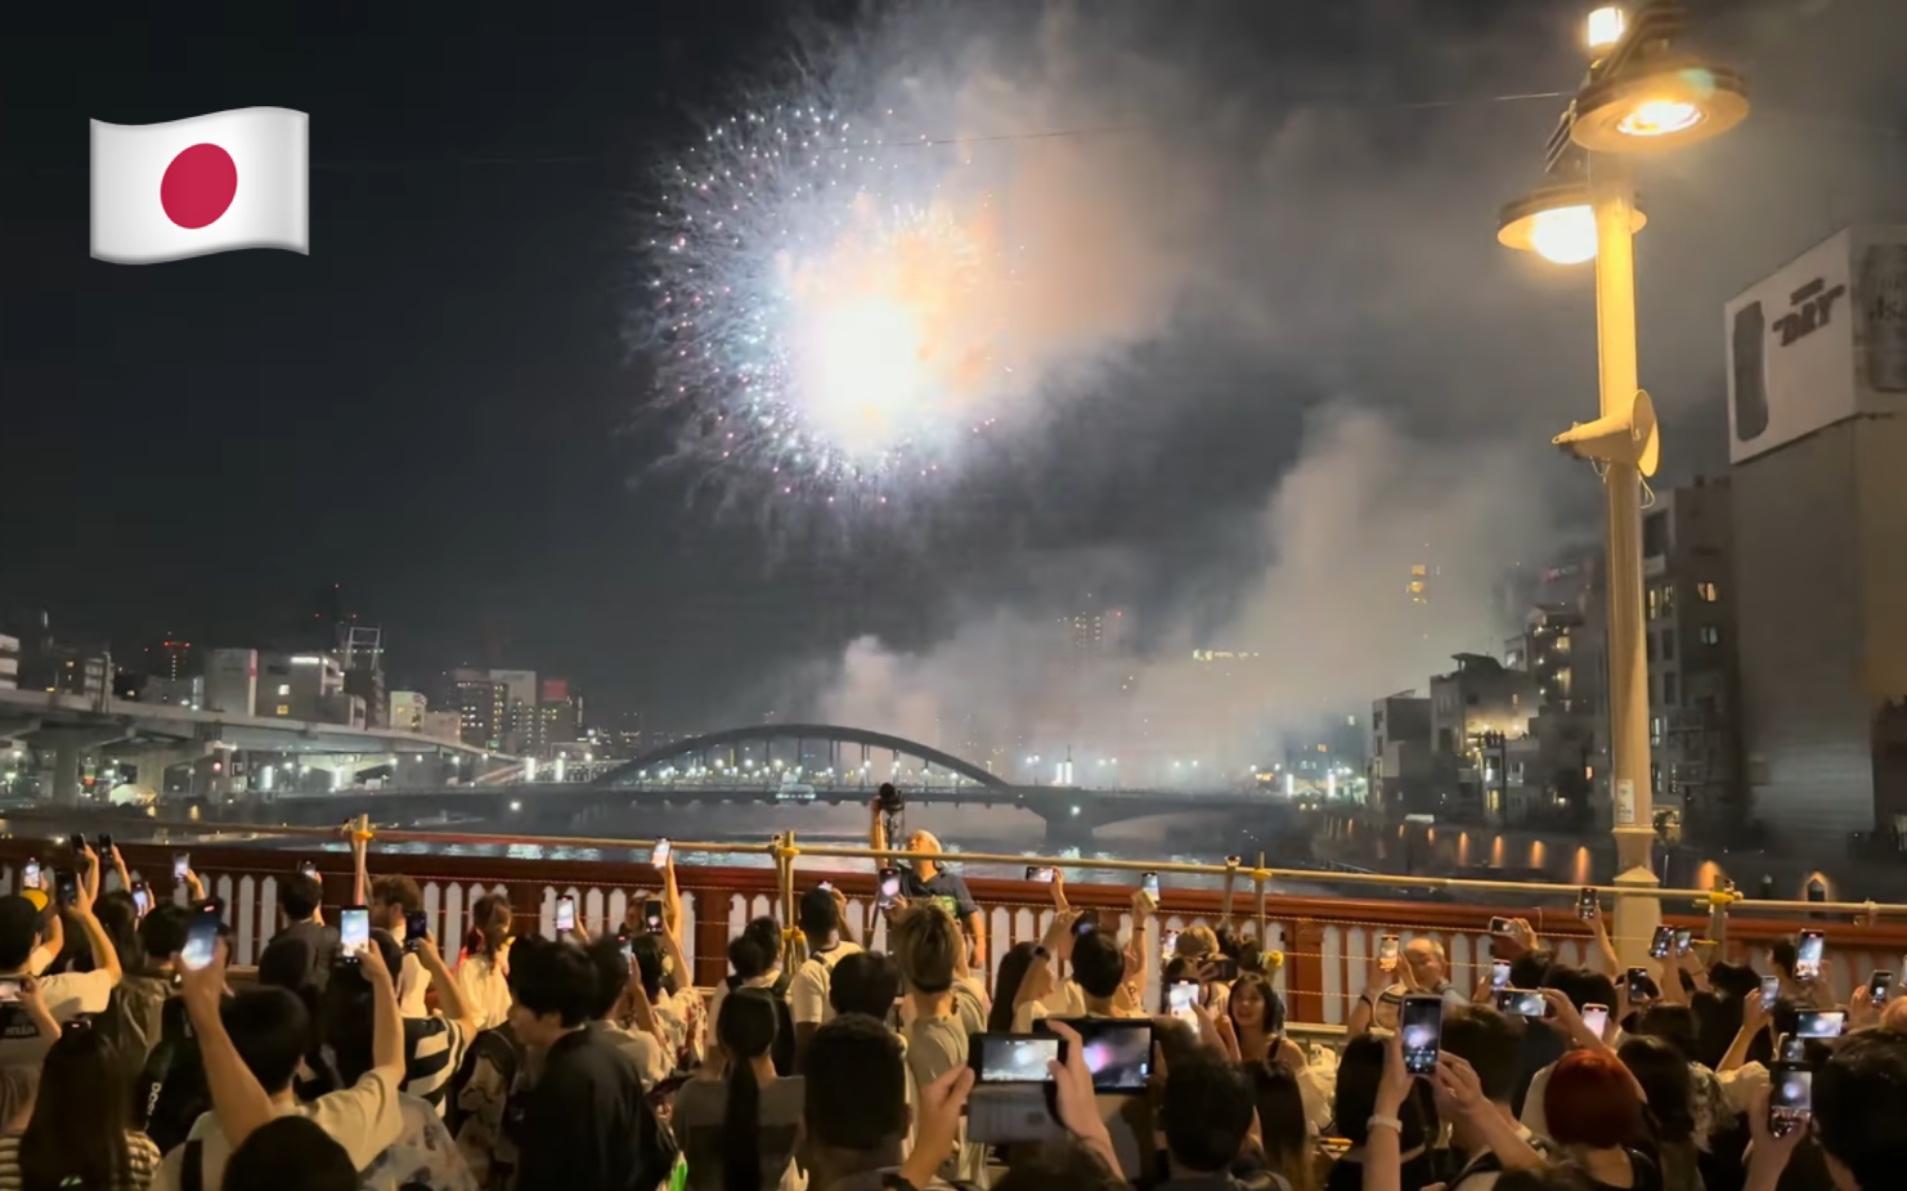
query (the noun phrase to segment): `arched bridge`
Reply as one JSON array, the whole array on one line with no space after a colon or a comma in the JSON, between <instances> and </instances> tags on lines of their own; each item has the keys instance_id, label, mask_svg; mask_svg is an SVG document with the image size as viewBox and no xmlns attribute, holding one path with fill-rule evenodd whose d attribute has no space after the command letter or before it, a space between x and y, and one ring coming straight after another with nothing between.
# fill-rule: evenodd
<instances>
[{"instance_id":1,"label":"arched bridge","mask_svg":"<svg viewBox=\"0 0 1907 1191\"><path fill-rule=\"evenodd\" d=\"M613 787L642 787L664 780L674 784L683 778L733 780L754 775L749 780L771 781L778 770L786 774L789 785L825 783L829 788L877 786L900 772L930 780L914 784L931 785L935 769L953 786L966 782L983 787L1011 789L1009 782L977 765L933 747L890 734L843 726L814 724L768 724L731 729L679 741L654 749L597 777L591 785ZM871 755L876 750L891 754L893 763L885 769L874 764ZM776 744L793 745L793 758L774 756ZM842 748L860 748L858 765L851 753L844 758ZM922 764L910 771L900 763L908 757ZM749 755L758 747L761 757ZM812 744L825 751L809 751Z\"/></svg>"}]
</instances>

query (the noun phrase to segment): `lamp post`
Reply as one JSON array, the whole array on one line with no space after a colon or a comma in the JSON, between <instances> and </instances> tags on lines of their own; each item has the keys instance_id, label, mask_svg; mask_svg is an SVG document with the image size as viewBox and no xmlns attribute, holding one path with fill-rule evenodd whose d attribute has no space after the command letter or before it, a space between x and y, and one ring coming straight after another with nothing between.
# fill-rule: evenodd
<instances>
[{"instance_id":1,"label":"lamp post","mask_svg":"<svg viewBox=\"0 0 1907 1191\"><path fill-rule=\"evenodd\" d=\"M1563 114L1546 150L1546 186L1503 208L1498 240L1567 265L1595 259L1600 417L1555 437L1555 444L1598 465L1604 482L1607 523L1608 689L1612 800L1618 867L1616 884L1636 891L1617 900L1616 943L1627 964L1641 962L1660 913L1652 855L1653 829L1647 669L1640 540L1640 479L1655 472L1661 450L1652 403L1639 386L1633 237L1647 222L1637 205L1629 159L1636 154L1666 151L1718 135L1743 120L1748 110L1745 81L1735 72L1676 53L1672 45L1687 17L1675 0L1649 0L1626 22L1620 9L1602 8L1589 16L1589 48L1598 54L1582 87Z\"/></svg>"}]
</instances>

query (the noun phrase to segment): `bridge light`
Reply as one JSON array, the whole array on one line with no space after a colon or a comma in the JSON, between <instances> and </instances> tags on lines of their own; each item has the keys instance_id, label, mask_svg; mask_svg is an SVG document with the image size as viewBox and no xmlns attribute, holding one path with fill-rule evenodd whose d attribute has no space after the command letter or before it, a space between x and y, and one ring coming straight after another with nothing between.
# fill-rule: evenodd
<instances>
[{"instance_id":1,"label":"bridge light","mask_svg":"<svg viewBox=\"0 0 1907 1191\"><path fill-rule=\"evenodd\" d=\"M1070 808L1072 816L1078 816L1080 813L1080 806L1075 805Z\"/></svg>"},{"instance_id":2,"label":"bridge light","mask_svg":"<svg viewBox=\"0 0 1907 1191\"><path fill-rule=\"evenodd\" d=\"M512 812L519 812L521 809L521 802L513 800L509 805Z\"/></svg>"}]
</instances>

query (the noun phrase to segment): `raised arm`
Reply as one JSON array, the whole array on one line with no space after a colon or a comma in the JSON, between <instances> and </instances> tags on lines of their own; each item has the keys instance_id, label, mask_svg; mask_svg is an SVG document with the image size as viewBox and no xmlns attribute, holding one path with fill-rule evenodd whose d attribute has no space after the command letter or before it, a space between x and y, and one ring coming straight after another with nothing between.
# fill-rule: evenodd
<instances>
[{"instance_id":1,"label":"raised arm","mask_svg":"<svg viewBox=\"0 0 1907 1191\"><path fill-rule=\"evenodd\" d=\"M123 974L117 950L94 913L94 901L99 891L101 866L93 850L88 846L81 852L81 871L76 882L75 900L71 908L91 948L95 971L109 972L111 983L117 984Z\"/></svg>"},{"instance_id":2,"label":"raised arm","mask_svg":"<svg viewBox=\"0 0 1907 1191\"><path fill-rule=\"evenodd\" d=\"M416 944L416 953L430 978L431 987L436 991L440 1010L445 1019L458 1025L467 1037L473 1036L478 1030L480 1023L475 1008L465 997L461 984L444 963L434 938L427 935Z\"/></svg>"},{"instance_id":3,"label":"raised arm","mask_svg":"<svg viewBox=\"0 0 1907 1191\"><path fill-rule=\"evenodd\" d=\"M194 972L179 964L180 993L197 1042L216 1121L234 1150L256 1130L276 1117L269 1095L240 1057L223 1025L220 1010L223 999L226 950L223 940L216 943L212 963Z\"/></svg>"},{"instance_id":4,"label":"raised arm","mask_svg":"<svg viewBox=\"0 0 1907 1191\"><path fill-rule=\"evenodd\" d=\"M404 1037L392 974L385 963L381 948L373 946L359 954L360 968L373 990L373 1069L388 1075L394 1085L402 1082L405 1070Z\"/></svg>"}]
</instances>

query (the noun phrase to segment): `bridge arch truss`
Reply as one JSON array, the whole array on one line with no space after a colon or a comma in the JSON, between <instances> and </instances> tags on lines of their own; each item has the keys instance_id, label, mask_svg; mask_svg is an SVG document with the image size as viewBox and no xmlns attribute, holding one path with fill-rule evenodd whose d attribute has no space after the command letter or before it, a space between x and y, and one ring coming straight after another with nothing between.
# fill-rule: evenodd
<instances>
[{"instance_id":1,"label":"bridge arch truss","mask_svg":"<svg viewBox=\"0 0 1907 1191\"><path fill-rule=\"evenodd\" d=\"M767 724L731 729L682 740L649 751L598 776L591 784L606 787L633 787L657 784L774 784L779 781L825 789L873 788L888 780L907 788L946 786L1009 787L1008 781L969 761L904 737L856 728L822 724Z\"/></svg>"}]
</instances>

